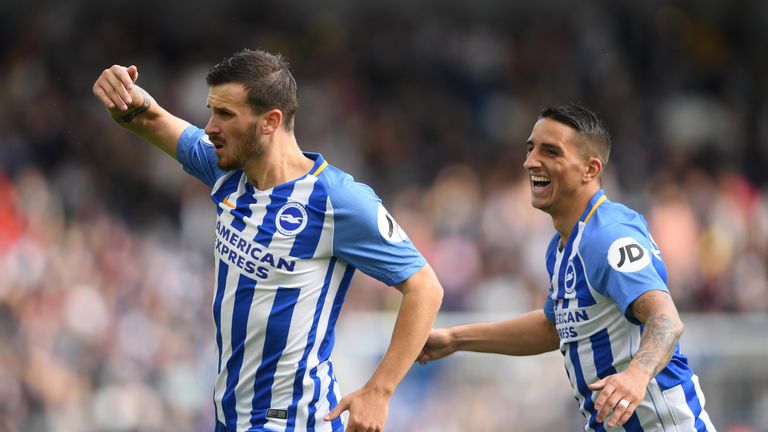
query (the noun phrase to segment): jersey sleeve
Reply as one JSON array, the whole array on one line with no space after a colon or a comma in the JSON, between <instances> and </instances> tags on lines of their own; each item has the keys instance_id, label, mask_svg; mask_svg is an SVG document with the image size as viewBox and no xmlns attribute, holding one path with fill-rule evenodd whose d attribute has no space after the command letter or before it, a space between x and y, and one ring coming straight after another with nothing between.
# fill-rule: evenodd
<instances>
[{"instance_id":1,"label":"jersey sleeve","mask_svg":"<svg viewBox=\"0 0 768 432\"><path fill-rule=\"evenodd\" d=\"M600 233L581 250L586 252L588 275L594 289L600 293L613 299L625 316L633 322L640 324L628 309L632 302L645 292L656 290L669 292L665 280L666 272L658 249L645 228L632 225L616 224L602 229Z\"/></svg>"},{"instance_id":2,"label":"jersey sleeve","mask_svg":"<svg viewBox=\"0 0 768 432\"><path fill-rule=\"evenodd\" d=\"M183 132L177 144L176 155L177 160L182 164L184 171L194 176L210 187L213 187L217 179L226 173L217 166L217 158L214 152L214 148L208 139L203 130L194 126L189 126Z\"/></svg>"},{"instance_id":3,"label":"jersey sleeve","mask_svg":"<svg viewBox=\"0 0 768 432\"><path fill-rule=\"evenodd\" d=\"M334 255L362 271L366 274L388 285L396 285L406 280L425 265L426 261L405 233L383 206L380 199L370 187L347 178L342 184L332 188L330 197L334 215L334 234L333 245Z\"/></svg>"}]
</instances>

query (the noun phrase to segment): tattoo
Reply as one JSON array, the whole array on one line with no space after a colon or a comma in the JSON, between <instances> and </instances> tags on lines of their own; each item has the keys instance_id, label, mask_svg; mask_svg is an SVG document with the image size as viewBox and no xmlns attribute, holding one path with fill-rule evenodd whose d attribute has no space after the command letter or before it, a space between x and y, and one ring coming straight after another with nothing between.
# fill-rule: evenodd
<instances>
[{"instance_id":1,"label":"tattoo","mask_svg":"<svg viewBox=\"0 0 768 432\"><path fill-rule=\"evenodd\" d=\"M677 341L680 335L674 319L668 315L662 313L657 316L656 315L649 317L645 324L638 351L635 357L638 364L653 377L661 371L667 364L670 360L674 351Z\"/></svg>"}]
</instances>

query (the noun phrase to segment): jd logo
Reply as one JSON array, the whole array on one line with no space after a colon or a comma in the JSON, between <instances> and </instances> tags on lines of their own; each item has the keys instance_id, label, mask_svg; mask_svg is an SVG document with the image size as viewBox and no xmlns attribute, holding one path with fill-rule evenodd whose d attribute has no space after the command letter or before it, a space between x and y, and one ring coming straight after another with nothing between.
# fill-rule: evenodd
<instances>
[{"instance_id":1,"label":"jd logo","mask_svg":"<svg viewBox=\"0 0 768 432\"><path fill-rule=\"evenodd\" d=\"M608 255L608 261L613 269L623 272L634 272L645 268L651 261L648 252L637 241L630 237L624 237L614 241L609 248Z\"/></svg>"},{"instance_id":2,"label":"jd logo","mask_svg":"<svg viewBox=\"0 0 768 432\"><path fill-rule=\"evenodd\" d=\"M408 238L406 234L393 218L387 211L382 204L379 204L378 211L378 226L380 234L387 240L391 242L396 243L404 241Z\"/></svg>"}]
</instances>

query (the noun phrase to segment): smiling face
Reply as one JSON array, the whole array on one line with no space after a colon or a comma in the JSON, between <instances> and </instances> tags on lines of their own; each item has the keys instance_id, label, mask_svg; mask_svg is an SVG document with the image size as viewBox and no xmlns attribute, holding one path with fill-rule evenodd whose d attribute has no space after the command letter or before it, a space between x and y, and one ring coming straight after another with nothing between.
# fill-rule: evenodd
<instances>
[{"instance_id":1,"label":"smiling face","mask_svg":"<svg viewBox=\"0 0 768 432\"><path fill-rule=\"evenodd\" d=\"M208 98L208 106L211 111L211 116L204 130L214 145L216 155L218 159L217 164L223 170L241 169L245 163L262 155L265 149L264 138L259 132L259 122L263 117L256 114L248 103L246 90L242 84L236 83L227 83L211 86Z\"/></svg>"},{"instance_id":2,"label":"smiling face","mask_svg":"<svg viewBox=\"0 0 768 432\"><path fill-rule=\"evenodd\" d=\"M554 218L578 219L592 195L600 188L598 176L602 168L602 164L596 156L591 155L584 136L571 127L550 118L541 118L536 123L526 144L527 154L524 166L529 175L532 194L531 202L534 207L546 212Z\"/></svg>"}]
</instances>

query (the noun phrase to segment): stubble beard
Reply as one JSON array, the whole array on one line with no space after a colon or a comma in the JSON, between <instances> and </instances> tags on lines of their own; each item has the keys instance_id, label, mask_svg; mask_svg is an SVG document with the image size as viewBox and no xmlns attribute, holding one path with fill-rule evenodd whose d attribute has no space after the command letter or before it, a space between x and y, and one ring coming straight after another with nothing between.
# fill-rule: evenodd
<instances>
[{"instance_id":1,"label":"stubble beard","mask_svg":"<svg viewBox=\"0 0 768 432\"><path fill-rule=\"evenodd\" d=\"M242 141L238 144L236 144L233 150L234 154L232 158L224 158L217 160L217 166L224 171L228 171L240 169L249 161L260 157L264 151L264 146L259 140L257 133L257 126L255 123L250 125L246 131Z\"/></svg>"}]
</instances>

